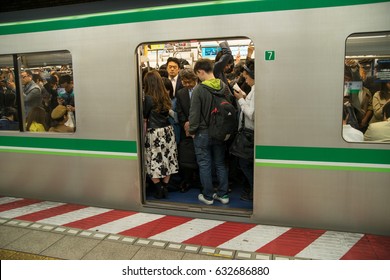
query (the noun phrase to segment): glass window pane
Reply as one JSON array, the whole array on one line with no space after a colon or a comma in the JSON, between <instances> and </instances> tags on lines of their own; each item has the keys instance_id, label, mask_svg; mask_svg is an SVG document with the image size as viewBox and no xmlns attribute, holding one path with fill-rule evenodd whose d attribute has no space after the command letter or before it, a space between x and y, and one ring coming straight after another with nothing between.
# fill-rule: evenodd
<instances>
[{"instance_id":1,"label":"glass window pane","mask_svg":"<svg viewBox=\"0 0 390 280\"><path fill-rule=\"evenodd\" d=\"M76 114L74 92L73 73L71 55L68 51L59 51L53 52L21 54L20 59L21 63L20 78L22 86L24 113L26 120L26 131L33 132L48 132L71 133L75 131L76 123Z\"/></svg>"},{"instance_id":2,"label":"glass window pane","mask_svg":"<svg viewBox=\"0 0 390 280\"><path fill-rule=\"evenodd\" d=\"M360 142L364 141L385 142L390 142L390 129L387 125L390 115L390 32L377 33L353 34L346 39L346 51L344 71L343 124L343 138L348 142ZM389 113L386 113L388 107ZM384 106L389 103L389 106Z\"/></svg>"}]
</instances>

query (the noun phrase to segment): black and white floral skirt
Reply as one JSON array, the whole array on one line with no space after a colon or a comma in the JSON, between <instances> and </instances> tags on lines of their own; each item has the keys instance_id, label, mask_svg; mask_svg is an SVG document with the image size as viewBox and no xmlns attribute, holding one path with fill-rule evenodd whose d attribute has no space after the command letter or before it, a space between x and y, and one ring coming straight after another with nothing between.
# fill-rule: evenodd
<instances>
[{"instance_id":1,"label":"black and white floral skirt","mask_svg":"<svg viewBox=\"0 0 390 280\"><path fill-rule=\"evenodd\" d=\"M152 128L147 129L145 143L146 170L148 175L152 178L163 178L167 176L178 172L178 156L177 147L175 139L174 131L172 126L166 126L168 127L154 129Z\"/></svg>"}]
</instances>

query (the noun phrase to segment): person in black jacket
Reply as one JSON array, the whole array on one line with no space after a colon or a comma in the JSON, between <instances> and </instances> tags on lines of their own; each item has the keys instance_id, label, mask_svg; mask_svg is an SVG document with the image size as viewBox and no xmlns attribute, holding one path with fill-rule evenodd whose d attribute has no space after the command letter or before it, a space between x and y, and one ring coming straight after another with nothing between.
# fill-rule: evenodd
<instances>
[{"instance_id":1,"label":"person in black jacket","mask_svg":"<svg viewBox=\"0 0 390 280\"><path fill-rule=\"evenodd\" d=\"M181 129L181 134L179 146L179 165L180 171L183 175L183 180L180 186L180 191L185 192L189 190L194 181L194 177L198 177L198 165L197 165L194 147L193 140L189 133L189 114L192 94L198 79L196 75L192 69L182 69L179 73L184 88L179 90L176 95L177 100L176 102L176 106L179 122Z\"/></svg>"},{"instance_id":2,"label":"person in black jacket","mask_svg":"<svg viewBox=\"0 0 390 280\"><path fill-rule=\"evenodd\" d=\"M198 195L198 200L208 205L213 204L215 199L224 204L229 203L228 188L228 172L225 163L225 151L226 147L224 141L214 139L209 137L210 108L213 100L212 94L223 94L227 97L231 94L226 85L221 80L214 77L213 70L213 65L210 59L201 59L195 63L194 71L202 83L195 87L191 101L189 120L189 134L194 137L194 145L199 169L200 177L203 189L201 194ZM214 193L212 181L212 168L214 164L219 184L218 191Z\"/></svg>"},{"instance_id":3,"label":"person in black jacket","mask_svg":"<svg viewBox=\"0 0 390 280\"><path fill-rule=\"evenodd\" d=\"M144 81L144 91L145 95L144 104L144 119L146 127L145 146L146 170L152 181L156 189L155 198L166 198L168 194L168 185L171 174L178 173L177 147L173 128L169 121L169 111L171 108L171 100L160 75L155 69L145 74Z\"/></svg>"},{"instance_id":4,"label":"person in black jacket","mask_svg":"<svg viewBox=\"0 0 390 280\"><path fill-rule=\"evenodd\" d=\"M227 41L224 41L219 43L220 47L221 47L221 51L218 52L215 59L215 65L214 63L213 73L215 77L221 80L227 85L229 85L228 78L227 80L226 73L233 71L232 70L233 65L234 67L234 59L228 43ZM233 92L231 88L229 88L229 89L231 93Z\"/></svg>"}]
</instances>

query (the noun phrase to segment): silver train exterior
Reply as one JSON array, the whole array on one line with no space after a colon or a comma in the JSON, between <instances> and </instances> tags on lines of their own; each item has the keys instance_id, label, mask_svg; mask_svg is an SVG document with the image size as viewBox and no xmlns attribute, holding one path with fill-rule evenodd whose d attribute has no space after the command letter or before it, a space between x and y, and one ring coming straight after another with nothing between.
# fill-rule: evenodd
<instances>
[{"instance_id":1,"label":"silver train exterior","mask_svg":"<svg viewBox=\"0 0 390 280\"><path fill-rule=\"evenodd\" d=\"M235 4L225 0L224 4L213 2L195 6L187 5L156 9L133 10L109 14L68 17L46 21L6 24L0 25L0 55L65 50L71 52L76 95L77 119L77 131L73 134L36 134L25 132L0 132L0 195L41 199L120 209L290 226L381 234L390 235L390 152L388 144L349 143L343 140L341 123L346 40L351 34L389 31L390 2L368 1L362 6L349 1L340 1L339 6L330 6L335 1L322 1L321 7L299 4L300 1L244 1ZM256 51L255 185L253 211L246 213L237 213L196 205L145 204L142 162L141 127L141 94L139 88L138 48L140 44L195 39L235 38L246 37L253 41ZM267 60L263 56L274 50L275 60Z\"/></svg>"}]
</instances>

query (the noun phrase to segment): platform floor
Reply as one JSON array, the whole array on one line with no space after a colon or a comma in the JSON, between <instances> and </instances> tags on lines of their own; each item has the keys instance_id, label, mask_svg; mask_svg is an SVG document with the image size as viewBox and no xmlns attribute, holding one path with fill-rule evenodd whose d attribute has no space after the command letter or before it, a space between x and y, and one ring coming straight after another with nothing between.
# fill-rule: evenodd
<instances>
[{"instance_id":1,"label":"platform floor","mask_svg":"<svg viewBox=\"0 0 390 280\"><path fill-rule=\"evenodd\" d=\"M201 259L311 259L334 260L343 259L366 260L390 260L390 236L381 236L359 233L353 233L241 223L152 214L46 201L9 197L0 197L0 259L112 259L135 259L139 260L150 259L168 260Z\"/></svg>"}]
</instances>

